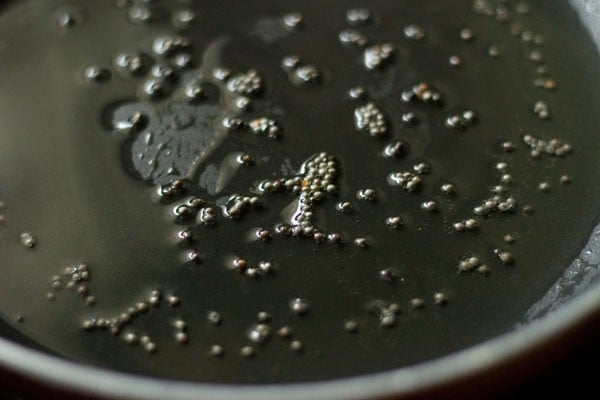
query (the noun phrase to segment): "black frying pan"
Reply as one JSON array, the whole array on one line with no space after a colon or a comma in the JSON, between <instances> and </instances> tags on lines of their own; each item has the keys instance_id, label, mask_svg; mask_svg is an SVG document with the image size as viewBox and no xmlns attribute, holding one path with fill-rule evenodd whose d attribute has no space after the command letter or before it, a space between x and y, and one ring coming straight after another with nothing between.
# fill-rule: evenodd
<instances>
[{"instance_id":1,"label":"black frying pan","mask_svg":"<svg viewBox=\"0 0 600 400\"><path fill-rule=\"evenodd\" d=\"M290 10L289 4L248 4L236 14L231 5L211 4L191 31L199 40L196 64L205 72L223 64L237 71L251 66L272 77L250 115L266 114L284 120L281 142L234 133L233 140L222 140L204 121L217 118L223 105L218 82L212 78L202 88L207 100L194 113L177 116L194 119L203 139L197 151L209 149L207 158L170 165L171 158L150 172L134 161L137 156L153 157L151 146L140 145L140 132L118 125L142 109L141 129L161 129L164 115L180 112L147 106L148 100L136 91L138 80L113 73L107 82L85 82L88 63L109 66L122 49L143 48L151 55L154 26L127 22L143 12L106 4L59 7L59 2L28 2L7 8L2 20L3 94L3 130L2 189L6 218L1 237L6 278L2 283L4 325L0 359L12 381L18 386L106 398L372 398L472 393L472 381L501 384L556 358L597 323L597 202L594 131L598 129L596 77L600 63L594 46L575 11L562 2L533 2L531 16L518 18L546 37L543 52L559 83L555 98L531 85L531 77L523 74L527 44L511 41L509 26L485 15L473 15L468 3L443 2L428 8L407 2L399 16L398 4L372 2L374 21L364 29L372 36L402 42L390 67L351 73L362 60L349 49L318 38L336 37L344 18L325 24L340 6L333 2L301 5L306 25L295 35L273 18ZM273 176L273 165L285 175L291 173L317 148L340 159L339 196L353 200L359 217L342 220L331 210L337 200L329 200L329 222L347 237L359 228L374 232L373 248L365 251L352 245L321 247L275 236L272 242L245 244L234 238L260 224L275 226L281 213L222 223L213 232L202 226L195 231L205 260L198 266L189 257L191 250L176 241L179 225L165 222L178 196L156 199L156 187L167 188L174 180L159 172L164 165L178 167L181 177L200 184L192 192L219 206L219 193L247 190L257 175L240 173L230 180L222 164L241 147L250 153L266 152L271 161L256 158L259 176ZM357 79L368 88L368 97L389 113L392 125L401 126L396 110L414 110L421 123L392 131L411 145L404 166L426 161L432 164L422 198L381 188L378 207L352 197L356 190L384 181L389 169L369 167L384 145L351 125L354 103L343 95ZM473 199L490 181L492 165L507 158L520 173L514 191L533 205L533 214L524 209L509 223L494 214L482 222L482 233L467 238L448 233L444 215L465 214L467 203L448 201L431 189L451 177ZM143 345L129 346L94 327L90 333L79 328L93 317L108 318L147 297L150 290L161 290L163 304L134 327L157 336L158 353L146 354ZM574 154L556 160L543 153L543 168L534 167L521 140L524 133L542 129L556 135L566 131ZM275 61L292 51L301 52L308 63L323 62L317 87L297 87ZM243 251L251 264L268 254L279 267L275 274L255 282L212 261ZM429 75L437 78L433 85L446 97L443 110L401 102L400 90ZM90 293L84 296L51 287L54 275L85 260L91 266ZM456 71L431 61L447 48L464 52L463 72L500 77L463 83L467 91L452 91ZM272 336L264 346L251 344L256 356L247 361L242 353L247 328L262 309L272 314ZM425 43L398 38L398 27L385 21L395 15L405 25L412 21L436 21ZM455 133L443 124L443 116L475 104L480 122ZM477 273L457 274L455 267L462 255L474 250L492 270L489 278ZM548 125L523 107L544 95L556 113ZM285 323L293 326L304 350L298 354L273 332ZM379 226L392 208L401 210L406 228L394 233ZM189 325L189 344L174 343L172 321L183 317ZM394 329L382 328L382 309L395 302L401 306ZM288 300L298 296L311 300L305 316L290 314ZM468 48L456 34L466 22L479 34ZM27 228L40 240L32 250L25 249L16 238ZM266 196L270 210L285 210L289 197ZM519 144L515 157L492 151L508 140ZM440 213L412 212L430 198L438 202ZM205 315L216 308L225 317L221 327L206 322ZM216 342L225 346L225 357L214 359L205 355ZM504 265L494 248L514 252L514 265ZM514 247L499 240L512 229L518 234ZM553 179L551 193L538 192L537 183ZM557 177L566 173L573 177L573 185L560 187ZM163 30L170 22L157 8L157 23ZM356 335L343 330L350 318L358 324ZM270 17L256 22L240 15L263 15L266 8ZM497 60L490 48L497 39L503 51ZM412 309L413 298L425 299L424 310ZM99 301L93 308L83 305L89 294ZM170 295L179 297L181 306L168 307ZM338 132L355 132L342 142ZM166 127L167 146L175 141ZM211 179L211 164L221 172ZM308 131L317 136L308 140L301 135ZM60 279L67 284L72 272Z\"/></svg>"}]
</instances>

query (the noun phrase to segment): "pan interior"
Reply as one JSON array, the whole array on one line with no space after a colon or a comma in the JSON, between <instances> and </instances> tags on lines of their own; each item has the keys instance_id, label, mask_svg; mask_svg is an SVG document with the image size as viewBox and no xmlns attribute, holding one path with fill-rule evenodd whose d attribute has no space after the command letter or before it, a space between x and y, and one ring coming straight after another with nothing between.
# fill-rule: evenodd
<instances>
[{"instance_id":1,"label":"pan interior","mask_svg":"<svg viewBox=\"0 0 600 400\"><path fill-rule=\"evenodd\" d=\"M4 335L66 358L119 371L181 380L227 383L290 383L353 376L421 363L493 338L546 311L553 300L533 308L576 257L599 221L598 152L600 57L575 11L564 1L439 1L427 7L416 1L393 2L377 0L340 7L339 1L248 1L232 6L228 3L50 1L29 1L8 7L0 21L0 202L0 261L5 277L0 282L0 307ZM568 269L595 281L593 253ZM306 230L293 229L304 218Z\"/></svg>"}]
</instances>

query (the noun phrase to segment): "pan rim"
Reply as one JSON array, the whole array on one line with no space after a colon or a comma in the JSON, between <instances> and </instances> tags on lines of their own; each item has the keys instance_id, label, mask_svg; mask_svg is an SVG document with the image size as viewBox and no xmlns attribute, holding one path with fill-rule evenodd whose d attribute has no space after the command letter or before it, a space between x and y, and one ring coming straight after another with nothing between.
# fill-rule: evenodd
<instances>
[{"instance_id":1,"label":"pan rim","mask_svg":"<svg viewBox=\"0 0 600 400\"><path fill-rule=\"evenodd\" d=\"M439 358L410 366L383 372L325 381L285 384L250 385L219 384L179 381L134 375L81 364L37 351L0 337L0 367L10 371L21 377L39 382L44 386L78 394L90 395L108 399L126 399L161 400L168 398L174 400L202 399L219 400L271 400L285 398L289 400L312 399L330 400L339 399L370 399L406 397L451 385L460 381L472 379L494 369L525 358L529 354L549 347L580 326L600 315L600 285L594 285L575 299L524 327L516 329L475 345Z\"/></svg>"}]
</instances>

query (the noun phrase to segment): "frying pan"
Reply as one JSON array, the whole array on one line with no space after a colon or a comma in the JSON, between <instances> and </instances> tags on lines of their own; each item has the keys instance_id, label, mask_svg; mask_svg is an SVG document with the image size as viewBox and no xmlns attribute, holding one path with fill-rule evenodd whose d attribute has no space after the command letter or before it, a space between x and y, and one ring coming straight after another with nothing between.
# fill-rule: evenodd
<instances>
[{"instance_id":1,"label":"frying pan","mask_svg":"<svg viewBox=\"0 0 600 400\"><path fill-rule=\"evenodd\" d=\"M600 300L600 288L598 282L600 259L600 225L593 229L579 255L565 270L563 277L548 288L547 293L531 305L511 331L461 350L410 366L348 378L337 378L317 382L265 385L230 385L186 382L166 379L144 377L86 365L52 355L37 342L4 321L1 328L0 349L0 364L4 370L3 380L19 392L36 395L43 393L44 398L64 398L67 394L84 398L117 399L306 399L365 399L443 397L461 397L479 395L482 387L498 387L531 373L546 363L554 362L573 348L578 341L597 337ZM573 1L572 5L600 47L600 2Z\"/></svg>"}]
</instances>

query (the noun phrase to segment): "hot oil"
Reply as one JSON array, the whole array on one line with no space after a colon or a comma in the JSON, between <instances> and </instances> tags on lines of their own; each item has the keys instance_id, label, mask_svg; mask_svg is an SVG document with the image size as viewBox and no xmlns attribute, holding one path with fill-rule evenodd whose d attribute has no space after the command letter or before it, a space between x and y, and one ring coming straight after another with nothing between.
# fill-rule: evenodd
<instances>
[{"instance_id":1,"label":"hot oil","mask_svg":"<svg viewBox=\"0 0 600 400\"><path fill-rule=\"evenodd\" d=\"M375 1L353 9L328 0L302 6L282 1L239 5L117 1L94 4L32 1L9 10L2 20L1 136L0 179L0 263L6 271L0 285L0 309L5 319L49 351L78 361L146 375L211 382L293 382L355 375L408 365L441 356L508 331L560 275L579 250L598 218L596 155L600 145L591 139L598 126L597 54L566 2L442 2L432 6ZM578 46L567 58L563 49Z\"/></svg>"}]
</instances>

